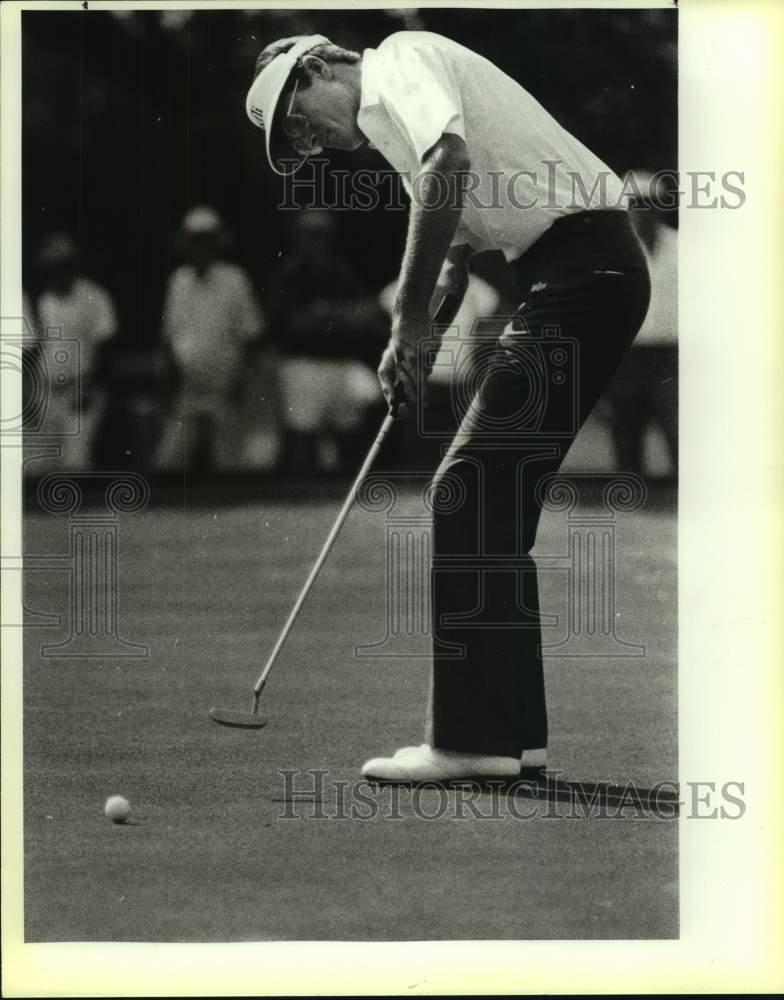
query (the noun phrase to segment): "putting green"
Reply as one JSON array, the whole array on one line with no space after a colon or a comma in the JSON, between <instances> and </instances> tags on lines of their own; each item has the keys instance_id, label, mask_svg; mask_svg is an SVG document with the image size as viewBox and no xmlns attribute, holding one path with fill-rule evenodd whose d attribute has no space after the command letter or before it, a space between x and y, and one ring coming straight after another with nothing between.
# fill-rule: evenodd
<instances>
[{"instance_id":1,"label":"putting green","mask_svg":"<svg viewBox=\"0 0 784 1000\"><path fill-rule=\"evenodd\" d=\"M383 647L394 656L355 655L355 646L377 644L387 636L386 527L382 514L354 511L283 652L263 696L268 725L259 731L229 730L209 722L208 707L248 708L252 686L338 509L338 501L290 504L279 501L238 508L152 509L119 522L118 627L123 639L150 647L146 658L65 659L41 655L41 645L66 638L67 626L26 630L25 699L25 908L27 940L194 941L291 939L650 938L677 936L677 823L635 818L557 818L540 802L532 818L460 813L459 791L401 795L395 806L388 790L372 793L356 807L354 782L363 759L421 739L427 672L426 637L414 631ZM568 778L652 783L676 778L675 521L670 513L637 513L618 516L617 629L623 640L647 645L645 658L546 658L551 727L550 763ZM67 575L59 569L27 573L27 608L67 616ZM29 514L26 527L28 555L68 551L68 520ZM546 573L541 583L543 611L564 617L566 594L563 574ZM550 514L543 519L537 553L565 552L565 520ZM308 768L327 771L320 803L290 799L291 782L305 788ZM118 793L132 802L131 824L114 827L102 814L103 800ZM491 812L491 796L481 795L474 807Z\"/></svg>"}]
</instances>

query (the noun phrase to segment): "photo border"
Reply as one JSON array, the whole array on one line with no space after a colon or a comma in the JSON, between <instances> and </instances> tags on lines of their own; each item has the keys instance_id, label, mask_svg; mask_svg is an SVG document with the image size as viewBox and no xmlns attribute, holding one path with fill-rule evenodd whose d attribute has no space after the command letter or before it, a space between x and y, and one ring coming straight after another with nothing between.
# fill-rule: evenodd
<instances>
[{"instance_id":1,"label":"photo border","mask_svg":"<svg viewBox=\"0 0 784 1000\"><path fill-rule=\"evenodd\" d=\"M784 254L782 182L784 7L775 0L730 4L715 0L687 0L679 6L679 170L744 170L747 201L739 211L682 211L679 231L681 451L679 494L679 695L681 780L744 780L746 814L733 824L680 819L681 935L677 941L491 941L390 943L266 942L255 944L23 944L22 745L22 629L2 628L2 909L3 995L110 995L127 996L492 993L771 992L783 989L784 825L780 801L784 755L782 655L784 484L781 440L784 307L780 271ZM9 3L0 8L1 45L2 316L21 316L21 10L76 9L83 3ZM2 553L21 554L22 449L2 449ZM145 4L145 8L324 8L327 3L160 3ZM478 10L498 8L671 6L627 0L616 4L473 3ZM2 621L21 621L21 581L8 580L2 590ZM2 413L19 412L21 379L3 371ZM133 8L139 4L89 2L90 9ZM389 6L364 2L340 5L356 9ZM455 6L431 1L410 6Z\"/></svg>"}]
</instances>

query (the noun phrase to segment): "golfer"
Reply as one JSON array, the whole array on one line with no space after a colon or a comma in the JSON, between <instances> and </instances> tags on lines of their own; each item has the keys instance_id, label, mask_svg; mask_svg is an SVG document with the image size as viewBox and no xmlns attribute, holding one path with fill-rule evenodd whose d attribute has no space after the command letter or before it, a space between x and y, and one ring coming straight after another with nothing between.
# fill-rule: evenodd
<instances>
[{"instance_id":1,"label":"golfer","mask_svg":"<svg viewBox=\"0 0 784 1000\"><path fill-rule=\"evenodd\" d=\"M448 292L457 308L467 284L467 261L475 254L501 250L521 283L521 303L474 380L476 393L435 477L434 489L432 591L433 663L426 743L365 762L365 777L400 782L512 776L546 764L547 724L536 567L531 554L547 483L623 357L645 316L650 290L644 254L630 224L622 181L518 84L483 57L440 35L414 31L397 33L362 54L342 49L320 35L282 39L262 50L245 106L251 122L265 130L267 157L274 172L285 173L327 148L355 150L368 141L398 170L413 197L389 344L377 372L390 410L401 418L425 403L427 373L420 345L432 335L430 315Z\"/></svg>"}]
</instances>

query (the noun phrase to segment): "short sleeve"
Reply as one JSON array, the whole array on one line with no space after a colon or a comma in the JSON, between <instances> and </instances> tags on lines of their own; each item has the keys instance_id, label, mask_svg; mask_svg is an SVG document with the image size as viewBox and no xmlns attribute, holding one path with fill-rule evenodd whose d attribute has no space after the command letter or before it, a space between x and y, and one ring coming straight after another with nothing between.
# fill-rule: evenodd
<instances>
[{"instance_id":1,"label":"short sleeve","mask_svg":"<svg viewBox=\"0 0 784 1000\"><path fill-rule=\"evenodd\" d=\"M379 95L383 104L416 153L419 162L446 131L465 138L462 104L458 86L444 55L425 43L413 43L403 38L378 51L383 53L383 65L379 74Z\"/></svg>"}]
</instances>

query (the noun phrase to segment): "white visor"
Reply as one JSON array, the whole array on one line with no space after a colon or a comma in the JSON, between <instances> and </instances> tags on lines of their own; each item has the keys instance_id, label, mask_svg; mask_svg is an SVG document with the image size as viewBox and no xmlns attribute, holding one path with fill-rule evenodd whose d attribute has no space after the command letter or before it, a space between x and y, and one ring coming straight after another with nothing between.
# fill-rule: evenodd
<instances>
[{"instance_id":1,"label":"white visor","mask_svg":"<svg viewBox=\"0 0 784 1000\"><path fill-rule=\"evenodd\" d=\"M324 35L311 35L302 38L287 51L276 56L255 79L248 92L246 99L246 112L252 124L266 131L266 151L269 164L274 172L285 176L289 171L280 170L275 164L271 152L272 125L277 103L291 72L300 56L317 46L329 41ZM295 169L308 157L304 157Z\"/></svg>"}]
</instances>

